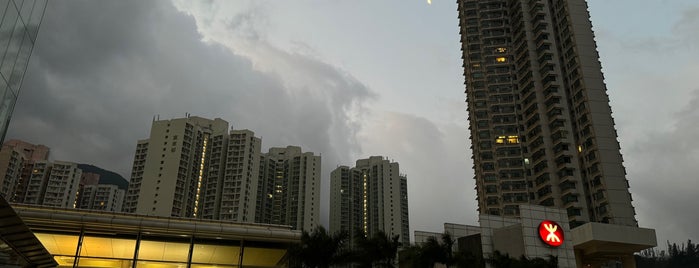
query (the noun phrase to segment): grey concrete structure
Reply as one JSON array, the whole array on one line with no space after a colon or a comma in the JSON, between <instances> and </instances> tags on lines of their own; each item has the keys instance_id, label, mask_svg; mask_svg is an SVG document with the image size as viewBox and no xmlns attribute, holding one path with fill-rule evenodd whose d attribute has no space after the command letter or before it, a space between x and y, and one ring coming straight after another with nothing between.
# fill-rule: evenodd
<instances>
[{"instance_id":1,"label":"grey concrete structure","mask_svg":"<svg viewBox=\"0 0 699 268\"><path fill-rule=\"evenodd\" d=\"M398 162L392 162L380 156L373 156L369 158L357 160L355 167L340 166L331 172L330 209L330 232L346 231L352 234L358 230L369 236L380 230L391 236L399 234L401 243L405 245L410 244L407 184L407 177L400 173Z\"/></svg>"}]
</instances>

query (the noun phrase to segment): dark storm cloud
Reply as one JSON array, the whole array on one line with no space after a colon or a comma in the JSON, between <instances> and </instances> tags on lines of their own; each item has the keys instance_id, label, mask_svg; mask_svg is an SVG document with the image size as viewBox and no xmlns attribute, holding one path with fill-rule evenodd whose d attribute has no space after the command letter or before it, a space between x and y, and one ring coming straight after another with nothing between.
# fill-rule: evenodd
<instances>
[{"instance_id":1,"label":"dark storm cloud","mask_svg":"<svg viewBox=\"0 0 699 268\"><path fill-rule=\"evenodd\" d=\"M672 128L659 130L649 133L646 139L631 146L626 154L631 156L628 162L629 178L636 208L643 211L640 216L639 221L642 226L650 226L657 230L660 248L665 248L665 240L678 243L683 242L687 239L699 240L699 231L696 224L699 220L696 197L699 190L699 181L697 177L699 173L699 147L695 144L699 135L699 109L699 89L694 91L692 99L689 104L677 113Z\"/></svg>"},{"instance_id":2,"label":"dark storm cloud","mask_svg":"<svg viewBox=\"0 0 699 268\"><path fill-rule=\"evenodd\" d=\"M359 150L354 136L357 130L344 112L372 95L368 89L349 75L317 60L278 51L280 60L322 83L315 83L327 87L313 91L290 88L279 74L254 70L251 61L222 46L202 42L193 18L177 11L169 1L51 1L48 6L39 36L9 130L8 138L16 138L50 146L55 159L95 164L118 172L128 178L137 139L148 138L152 117L159 114L161 119L182 117L187 113L210 118L219 117L230 122L235 128L249 128L263 138L263 147L297 145L324 156L323 182L327 184L328 167L348 160L351 153Z\"/></svg>"}]
</instances>

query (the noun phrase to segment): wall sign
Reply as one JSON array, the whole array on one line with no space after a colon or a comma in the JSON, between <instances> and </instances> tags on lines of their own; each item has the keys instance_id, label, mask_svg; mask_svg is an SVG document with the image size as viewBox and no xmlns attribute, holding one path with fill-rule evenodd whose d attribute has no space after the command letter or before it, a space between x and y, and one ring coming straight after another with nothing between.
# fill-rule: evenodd
<instances>
[{"instance_id":1,"label":"wall sign","mask_svg":"<svg viewBox=\"0 0 699 268\"><path fill-rule=\"evenodd\" d=\"M548 220L544 220L539 224L538 230L539 238L546 244L553 247L557 247L563 244L564 240L564 234L562 226L557 223L553 221Z\"/></svg>"}]
</instances>

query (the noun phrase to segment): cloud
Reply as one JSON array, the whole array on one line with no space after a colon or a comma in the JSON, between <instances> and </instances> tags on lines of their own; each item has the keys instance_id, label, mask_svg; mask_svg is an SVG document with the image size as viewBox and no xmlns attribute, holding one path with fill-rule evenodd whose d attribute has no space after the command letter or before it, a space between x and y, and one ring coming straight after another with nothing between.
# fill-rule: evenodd
<instances>
[{"instance_id":1,"label":"cloud","mask_svg":"<svg viewBox=\"0 0 699 268\"><path fill-rule=\"evenodd\" d=\"M660 246L664 248L665 239L674 242L682 242L689 238L693 240L699 239L699 232L695 226L699 220L699 214L696 213L697 201L695 197L699 188L699 181L697 177L699 173L699 148L696 144L696 137L699 137L699 109L699 88L693 92L692 97L688 105L675 112L675 117L672 121L672 127L665 129L658 129L649 133L647 138L630 146L627 151L627 170L629 170L629 178L640 225L655 228L657 232Z\"/></svg>"},{"instance_id":2,"label":"cloud","mask_svg":"<svg viewBox=\"0 0 699 268\"><path fill-rule=\"evenodd\" d=\"M366 116L365 125L360 134L364 153L363 158L373 155L381 155L400 163L401 173L406 173L408 180L410 222L412 230L441 231L442 223L447 222L476 225L477 219L472 163L467 157L470 153L466 126L451 124L438 125L424 118L407 114L384 111L374 111ZM354 163L344 163L349 166Z\"/></svg>"},{"instance_id":3,"label":"cloud","mask_svg":"<svg viewBox=\"0 0 699 268\"><path fill-rule=\"evenodd\" d=\"M283 51L263 42L254 43L256 24L244 22L261 15L252 13L239 19L244 26L227 29L245 37L250 46L266 50L262 54L274 57L274 64L295 70L290 76L277 69L261 69L254 66L262 62L253 55L221 43L208 41L199 31L196 18L180 11L167 1L130 1L97 2L87 1L62 1L49 3L7 136L50 146L55 159L93 164L116 171L128 178L137 140L147 138L152 118L159 114L161 119L183 117L186 113L211 118L219 117L229 121L234 127L251 129L263 138L263 147L295 145L323 156L324 171L338 163L346 161L360 149L355 136L359 126L350 115L357 116L364 101L373 96L369 89L349 74L317 59ZM322 202L323 215L327 212L327 202ZM328 183L328 176L324 173L323 183Z\"/></svg>"}]
</instances>

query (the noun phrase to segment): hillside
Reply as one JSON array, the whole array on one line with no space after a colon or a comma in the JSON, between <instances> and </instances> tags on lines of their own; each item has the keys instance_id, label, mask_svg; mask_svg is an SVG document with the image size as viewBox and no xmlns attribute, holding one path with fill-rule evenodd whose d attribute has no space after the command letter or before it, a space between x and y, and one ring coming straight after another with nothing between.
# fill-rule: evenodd
<instances>
[{"instance_id":1,"label":"hillside","mask_svg":"<svg viewBox=\"0 0 699 268\"><path fill-rule=\"evenodd\" d=\"M107 170L103 169L99 167L87 164L78 164L78 167L84 172L95 173L100 175L99 184L108 184L117 185L121 189L127 190L128 186L128 181L120 175L114 172Z\"/></svg>"}]
</instances>

